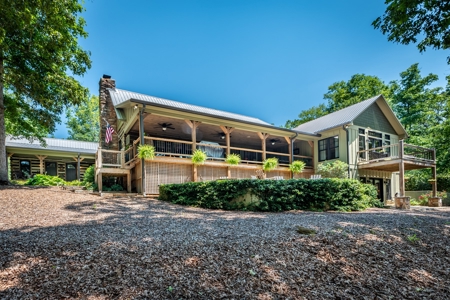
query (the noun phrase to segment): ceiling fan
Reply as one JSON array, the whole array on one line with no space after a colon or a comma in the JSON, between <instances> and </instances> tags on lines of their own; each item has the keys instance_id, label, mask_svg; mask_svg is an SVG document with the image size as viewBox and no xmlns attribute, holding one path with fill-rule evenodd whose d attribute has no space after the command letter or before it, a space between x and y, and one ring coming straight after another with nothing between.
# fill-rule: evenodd
<instances>
[{"instance_id":1,"label":"ceiling fan","mask_svg":"<svg viewBox=\"0 0 450 300\"><path fill-rule=\"evenodd\" d=\"M280 139L270 139L270 141L268 141L272 144L270 145L275 145L275 144L280 142Z\"/></svg>"},{"instance_id":2,"label":"ceiling fan","mask_svg":"<svg viewBox=\"0 0 450 300\"><path fill-rule=\"evenodd\" d=\"M217 132L211 135L221 138L219 139L224 139L226 138L226 134L222 132ZM231 134L230 137L231 139Z\"/></svg>"},{"instance_id":3,"label":"ceiling fan","mask_svg":"<svg viewBox=\"0 0 450 300\"><path fill-rule=\"evenodd\" d=\"M159 126L155 126L154 128L160 128L164 131L168 130L166 129L170 129L174 130L176 128L172 127L172 123L158 123Z\"/></svg>"}]
</instances>

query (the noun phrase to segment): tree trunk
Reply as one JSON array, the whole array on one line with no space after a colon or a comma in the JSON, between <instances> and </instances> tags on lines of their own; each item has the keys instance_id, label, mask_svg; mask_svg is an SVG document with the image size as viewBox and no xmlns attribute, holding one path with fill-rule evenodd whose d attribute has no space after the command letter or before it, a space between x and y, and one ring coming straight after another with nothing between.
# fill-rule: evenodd
<instances>
[{"instance_id":1,"label":"tree trunk","mask_svg":"<svg viewBox=\"0 0 450 300\"><path fill-rule=\"evenodd\" d=\"M6 145L5 113L4 100L4 86L3 82L4 78L4 61L2 56L0 52L0 185L8 184L8 168L7 164Z\"/></svg>"}]
</instances>

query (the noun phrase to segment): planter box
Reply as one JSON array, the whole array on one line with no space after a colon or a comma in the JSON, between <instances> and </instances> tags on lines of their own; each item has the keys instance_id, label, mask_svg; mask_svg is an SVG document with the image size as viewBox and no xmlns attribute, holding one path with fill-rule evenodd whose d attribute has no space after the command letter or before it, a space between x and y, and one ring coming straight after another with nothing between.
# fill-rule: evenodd
<instances>
[{"instance_id":1,"label":"planter box","mask_svg":"<svg viewBox=\"0 0 450 300\"><path fill-rule=\"evenodd\" d=\"M395 197L395 208L398 209L410 209L410 198L409 196L405 196L403 197Z\"/></svg>"},{"instance_id":2,"label":"planter box","mask_svg":"<svg viewBox=\"0 0 450 300\"><path fill-rule=\"evenodd\" d=\"M442 198L436 197L429 197L428 200L428 206L433 207L442 207Z\"/></svg>"}]
</instances>

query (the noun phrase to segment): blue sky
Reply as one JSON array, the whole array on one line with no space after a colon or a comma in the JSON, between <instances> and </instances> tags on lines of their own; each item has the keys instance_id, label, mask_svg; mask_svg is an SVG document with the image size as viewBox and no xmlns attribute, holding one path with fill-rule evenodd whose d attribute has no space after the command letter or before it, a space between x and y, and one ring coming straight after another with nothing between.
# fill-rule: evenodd
<instances>
[{"instance_id":1,"label":"blue sky","mask_svg":"<svg viewBox=\"0 0 450 300\"><path fill-rule=\"evenodd\" d=\"M359 73L378 76L386 82L400 78L398 74L414 63L418 62L423 74L436 73L440 79L437 85L445 86L445 76L450 74L450 67L445 63L448 52L429 50L421 55L414 45L405 46L388 42L386 37L372 27L371 22L385 11L384 1L343 0L339 1L320 0L312 1L301 0L291 1L233 1L203 0L161 1L139 0L120 1L86 0L84 17L87 23L88 38L79 42L83 48L91 51L92 67L80 81L93 94L98 95L98 81L103 74L111 75L119 88L170 99L256 117L276 125L284 125L286 120L296 118L300 111L324 102L323 97L329 85L337 81L350 79L352 75ZM67 136L65 125L61 124L55 133L55 137L63 138Z\"/></svg>"}]
</instances>

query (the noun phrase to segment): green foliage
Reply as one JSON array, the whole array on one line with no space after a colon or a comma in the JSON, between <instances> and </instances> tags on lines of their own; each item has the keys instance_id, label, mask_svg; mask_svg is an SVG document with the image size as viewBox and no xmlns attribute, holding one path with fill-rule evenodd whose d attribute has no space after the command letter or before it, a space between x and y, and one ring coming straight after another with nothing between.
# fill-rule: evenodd
<instances>
[{"instance_id":1,"label":"green foliage","mask_svg":"<svg viewBox=\"0 0 450 300\"><path fill-rule=\"evenodd\" d=\"M300 209L327 210L327 209L344 211L361 210L375 206L380 206L381 202L376 199L377 192L374 186L360 183L356 180L344 179L323 179L313 180L303 179L281 180L256 180L244 179L242 180L221 180L205 182L192 182L181 184L168 184L160 186L160 200L167 201L178 204L214 209L224 209L228 210L241 209L260 211L282 211ZM249 193L257 198L260 202L253 202L248 204L234 200Z\"/></svg>"},{"instance_id":2,"label":"green foliage","mask_svg":"<svg viewBox=\"0 0 450 300\"><path fill-rule=\"evenodd\" d=\"M329 161L321 163L318 165L317 172L319 174L324 178L348 178L348 164L339 160L335 160L333 161Z\"/></svg>"},{"instance_id":3,"label":"green foliage","mask_svg":"<svg viewBox=\"0 0 450 300\"><path fill-rule=\"evenodd\" d=\"M78 37L86 38L87 34L84 29L85 22L81 15L84 10L82 4L77 0L45 1L6 1L2 0L0 6L0 81L4 86L0 87L0 107L5 106L5 110L0 109L0 146L5 144L6 133L31 139L38 138L42 142L44 137L55 130L55 124L59 122L61 113L70 105L75 105L88 97L88 90L81 85L73 76L82 76L91 65L89 54L78 45ZM0 147L0 182L7 181L6 155L4 147Z\"/></svg>"},{"instance_id":4,"label":"green foliage","mask_svg":"<svg viewBox=\"0 0 450 300\"><path fill-rule=\"evenodd\" d=\"M284 127L287 128L294 128L302 124L313 120L323 116L327 114L327 107L323 104L319 104L321 105L311 107L311 108L301 111L299 115L298 114L298 119L290 120L287 121Z\"/></svg>"},{"instance_id":5,"label":"green foliage","mask_svg":"<svg viewBox=\"0 0 450 300\"><path fill-rule=\"evenodd\" d=\"M95 167L94 165L90 165L85 171L83 179L83 183L86 185L88 183L94 183L95 181Z\"/></svg>"},{"instance_id":6,"label":"green foliage","mask_svg":"<svg viewBox=\"0 0 450 300\"><path fill-rule=\"evenodd\" d=\"M67 184L62 178L55 176L46 175L40 174L38 174L33 177L28 179L25 185L49 186L65 185Z\"/></svg>"},{"instance_id":7,"label":"green foliage","mask_svg":"<svg viewBox=\"0 0 450 300\"><path fill-rule=\"evenodd\" d=\"M88 99L84 99L79 105L71 107L66 112L68 132L69 134L68 139L83 141L98 142L100 125L99 122L99 101L98 96L92 96Z\"/></svg>"},{"instance_id":8,"label":"green foliage","mask_svg":"<svg viewBox=\"0 0 450 300\"><path fill-rule=\"evenodd\" d=\"M231 166L238 165L240 163L241 159L239 154L231 154L227 155L227 156L225 160L228 164L233 165Z\"/></svg>"},{"instance_id":9,"label":"green foliage","mask_svg":"<svg viewBox=\"0 0 450 300\"><path fill-rule=\"evenodd\" d=\"M110 188L111 191L123 191L123 187L121 185L117 184L113 184Z\"/></svg>"},{"instance_id":10,"label":"green foliage","mask_svg":"<svg viewBox=\"0 0 450 300\"><path fill-rule=\"evenodd\" d=\"M289 166L290 171L295 174L299 174L300 173L304 170L305 164L303 161L293 161Z\"/></svg>"},{"instance_id":11,"label":"green foliage","mask_svg":"<svg viewBox=\"0 0 450 300\"><path fill-rule=\"evenodd\" d=\"M267 172L273 170L278 167L278 159L276 158L269 158L265 160L264 160L262 164L262 168L264 172Z\"/></svg>"},{"instance_id":12,"label":"green foliage","mask_svg":"<svg viewBox=\"0 0 450 300\"><path fill-rule=\"evenodd\" d=\"M405 44L416 43L421 39L417 45L420 52L424 51L429 47L436 49L450 49L450 37L448 17L450 10L450 6L447 1L437 0L386 0L387 7L385 12L382 17L375 19L372 24L376 29L380 29L382 33L388 36L388 40L397 43ZM450 63L450 58L448 57L446 62Z\"/></svg>"},{"instance_id":13,"label":"green foliage","mask_svg":"<svg viewBox=\"0 0 450 300\"><path fill-rule=\"evenodd\" d=\"M418 242L420 239L415 235L417 234L415 234L407 236L408 241L412 243Z\"/></svg>"},{"instance_id":14,"label":"green foliage","mask_svg":"<svg viewBox=\"0 0 450 300\"><path fill-rule=\"evenodd\" d=\"M82 181L76 180L72 180L74 181L67 182L66 181L64 185L69 186L84 186L84 183Z\"/></svg>"},{"instance_id":15,"label":"green foliage","mask_svg":"<svg viewBox=\"0 0 450 300\"><path fill-rule=\"evenodd\" d=\"M444 175L438 175L437 178L437 189L440 191L450 191L450 175L448 174Z\"/></svg>"},{"instance_id":16,"label":"green foliage","mask_svg":"<svg viewBox=\"0 0 450 300\"><path fill-rule=\"evenodd\" d=\"M199 149L198 149L193 152L191 160L194 165L199 165L204 164L207 158L207 154L203 151Z\"/></svg>"},{"instance_id":17,"label":"green foliage","mask_svg":"<svg viewBox=\"0 0 450 300\"><path fill-rule=\"evenodd\" d=\"M147 160L151 160L154 159L155 155L155 150L154 146L145 144L143 145L139 145L138 148L138 158Z\"/></svg>"},{"instance_id":18,"label":"green foliage","mask_svg":"<svg viewBox=\"0 0 450 300\"><path fill-rule=\"evenodd\" d=\"M418 205L424 206L428 206L428 199L431 197L433 197L431 192L428 193L424 194L420 196L419 197L418 201ZM437 197L445 199L446 197L447 199L447 192L443 191L444 192L439 192L437 193ZM416 202L415 204L417 204Z\"/></svg>"}]
</instances>

